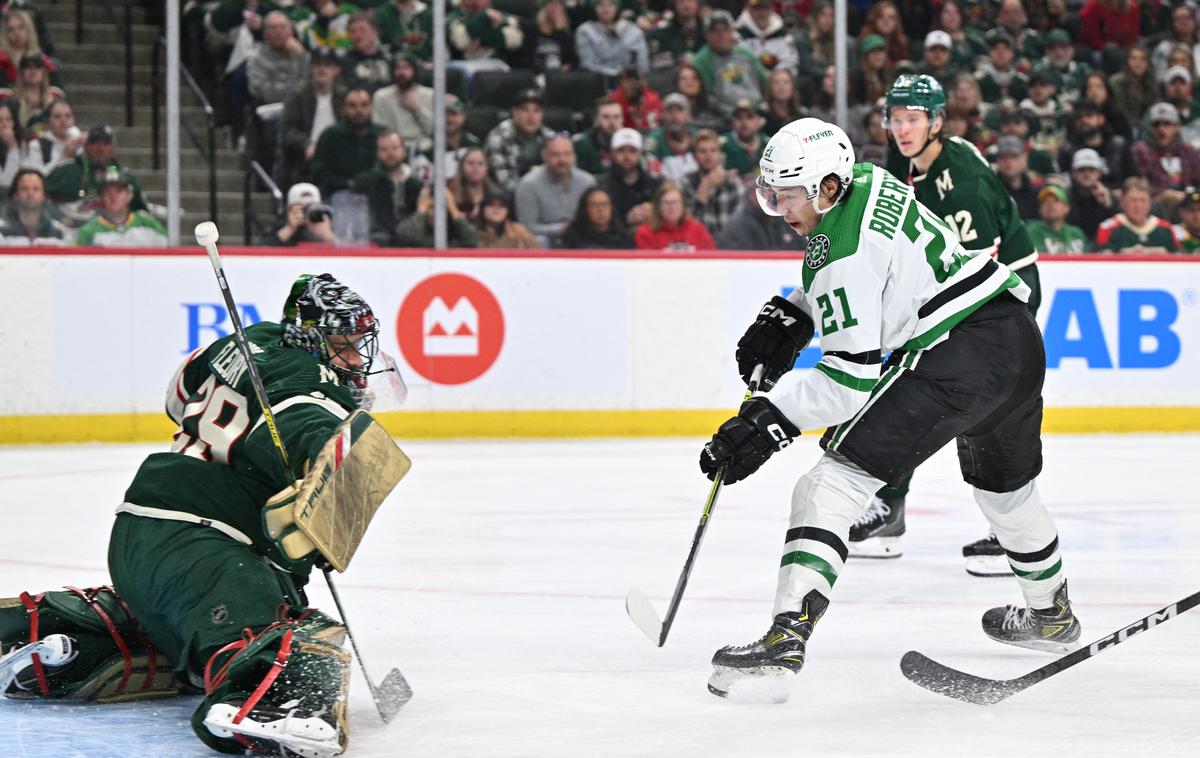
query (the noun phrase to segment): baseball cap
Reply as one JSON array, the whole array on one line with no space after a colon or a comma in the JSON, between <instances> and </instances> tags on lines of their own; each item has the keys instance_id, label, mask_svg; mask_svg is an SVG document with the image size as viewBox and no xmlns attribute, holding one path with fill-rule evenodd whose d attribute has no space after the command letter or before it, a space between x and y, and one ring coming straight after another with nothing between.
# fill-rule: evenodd
<instances>
[{"instance_id":1,"label":"baseball cap","mask_svg":"<svg viewBox=\"0 0 1200 758\"><path fill-rule=\"evenodd\" d=\"M1200 204L1200 189L1194 186L1187 186L1184 191L1184 197L1181 203L1181 207L1188 207L1196 204Z\"/></svg>"},{"instance_id":2,"label":"baseball cap","mask_svg":"<svg viewBox=\"0 0 1200 758\"><path fill-rule=\"evenodd\" d=\"M882 36L877 34L871 34L863 37L860 42L859 47L860 54L865 55L877 50L886 48L886 42Z\"/></svg>"},{"instance_id":3,"label":"baseball cap","mask_svg":"<svg viewBox=\"0 0 1200 758\"><path fill-rule=\"evenodd\" d=\"M1072 170L1083 168L1094 168L1099 170L1103 173L1107 173L1107 165L1104 159L1100 156L1098 152L1090 148L1084 148L1075 152L1073 157L1071 166Z\"/></svg>"},{"instance_id":4,"label":"baseball cap","mask_svg":"<svg viewBox=\"0 0 1200 758\"><path fill-rule=\"evenodd\" d=\"M1065 203L1069 203L1068 195L1062 187L1055 185L1047 185L1040 190L1037 195L1039 202L1051 197L1055 198Z\"/></svg>"},{"instance_id":5,"label":"baseball cap","mask_svg":"<svg viewBox=\"0 0 1200 758\"><path fill-rule=\"evenodd\" d=\"M111 184L118 184L130 188L133 186L129 175L117 166L113 165L108 167L100 183L101 187Z\"/></svg>"},{"instance_id":6,"label":"baseball cap","mask_svg":"<svg viewBox=\"0 0 1200 758\"><path fill-rule=\"evenodd\" d=\"M725 24L731 27L734 27L734 21L732 16L727 10L717 9L711 12L708 18L707 29L712 30L717 24Z\"/></svg>"},{"instance_id":7,"label":"baseball cap","mask_svg":"<svg viewBox=\"0 0 1200 758\"><path fill-rule=\"evenodd\" d=\"M641 134L637 131L631 128L626 127L617 130L611 138L610 147L613 151L621 147L633 147L641 151L643 144Z\"/></svg>"},{"instance_id":8,"label":"baseball cap","mask_svg":"<svg viewBox=\"0 0 1200 758\"><path fill-rule=\"evenodd\" d=\"M1073 44L1069 34L1066 30L1060 28L1056 28L1049 31L1046 36L1045 46L1050 47L1065 45L1071 45Z\"/></svg>"},{"instance_id":9,"label":"baseball cap","mask_svg":"<svg viewBox=\"0 0 1200 758\"><path fill-rule=\"evenodd\" d=\"M997 155L1001 156L1006 155L1019 155L1025 153L1025 142L1017 136L1007 135L1001 137L997 142Z\"/></svg>"},{"instance_id":10,"label":"baseball cap","mask_svg":"<svg viewBox=\"0 0 1200 758\"><path fill-rule=\"evenodd\" d=\"M687 97L681 93L676 92L668 95L663 99L663 103L664 109L675 107L681 107L690 111L690 103Z\"/></svg>"},{"instance_id":11,"label":"baseball cap","mask_svg":"<svg viewBox=\"0 0 1200 758\"><path fill-rule=\"evenodd\" d=\"M1007 44L1011 48L1015 49L1015 43L1011 34L1001 28L993 28L986 33L984 37L985 42L989 48L999 43Z\"/></svg>"},{"instance_id":12,"label":"baseball cap","mask_svg":"<svg viewBox=\"0 0 1200 758\"><path fill-rule=\"evenodd\" d=\"M1189 70L1185 67L1181 65L1169 66L1165 71L1161 79L1161 83L1169 83L1180 77L1190 84L1192 81L1192 76Z\"/></svg>"},{"instance_id":13,"label":"baseball cap","mask_svg":"<svg viewBox=\"0 0 1200 758\"><path fill-rule=\"evenodd\" d=\"M1159 102L1151 106L1147 112L1147 120L1151 125L1162 122L1177 124L1181 123L1179 113L1175 106L1167 102Z\"/></svg>"},{"instance_id":14,"label":"baseball cap","mask_svg":"<svg viewBox=\"0 0 1200 758\"><path fill-rule=\"evenodd\" d=\"M950 35L945 30L933 30L928 33L925 39L924 46L927 49L933 47L943 47L949 49L953 49L953 41Z\"/></svg>"},{"instance_id":15,"label":"baseball cap","mask_svg":"<svg viewBox=\"0 0 1200 758\"><path fill-rule=\"evenodd\" d=\"M287 195L287 205L300 204L317 203L321 203L321 196L317 187L311 183L304 182L293 184L289 189Z\"/></svg>"},{"instance_id":16,"label":"baseball cap","mask_svg":"<svg viewBox=\"0 0 1200 758\"><path fill-rule=\"evenodd\" d=\"M335 65L341 65L336 52L332 49L327 47L319 46L312 50L311 54L310 65L315 65L319 63L327 63Z\"/></svg>"},{"instance_id":17,"label":"baseball cap","mask_svg":"<svg viewBox=\"0 0 1200 758\"><path fill-rule=\"evenodd\" d=\"M748 98L742 98L737 100L733 109L730 115L735 115L740 112L747 112L756 115L761 115L761 105Z\"/></svg>"},{"instance_id":18,"label":"baseball cap","mask_svg":"<svg viewBox=\"0 0 1200 758\"><path fill-rule=\"evenodd\" d=\"M520 90L515 97L513 104L520 105L531 102L543 104L543 96L541 90L535 87L531 87Z\"/></svg>"},{"instance_id":19,"label":"baseball cap","mask_svg":"<svg viewBox=\"0 0 1200 758\"><path fill-rule=\"evenodd\" d=\"M86 139L86 143L90 143L102 141L112 143L114 139L113 129L107 125L97 125L90 128Z\"/></svg>"},{"instance_id":20,"label":"baseball cap","mask_svg":"<svg viewBox=\"0 0 1200 758\"><path fill-rule=\"evenodd\" d=\"M463 101L458 96L451 93L445 93L444 106L447 111L463 112L465 108Z\"/></svg>"}]
</instances>

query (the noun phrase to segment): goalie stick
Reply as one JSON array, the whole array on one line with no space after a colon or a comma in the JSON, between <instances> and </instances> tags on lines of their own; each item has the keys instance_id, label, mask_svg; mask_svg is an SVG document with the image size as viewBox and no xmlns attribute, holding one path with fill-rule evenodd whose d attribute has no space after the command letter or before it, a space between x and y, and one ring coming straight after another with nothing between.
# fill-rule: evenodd
<instances>
[{"instance_id":1,"label":"goalie stick","mask_svg":"<svg viewBox=\"0 0 1200 758\"><path fill-rule=\"evenodd\" d=\"M1200 604L1200 592L1196 592L1175 603L1148 615L1092 643L1029 673L1013 679L1002 680L980 677L951 668L933 660L916 651L909 651L903 657L900 665L904 676L918 685L939 694L980 705L994 704L1033 685L1101 653L1139 633L1144 632Z\"/></svg>"},{"instance_id":2,"label":"goalie stick","mask_svg":"<svg viewBox=\"0 0 1200 758\"><path fill-rule=\"evenodd\" d=\"M207 252L232 323L236 341L244 359L258 401L275 447L281 458L286 475L294 481L286 451L278 431L262 380L252 356L249 344L224 271L216 244L219 237L219 230L214 222L202 222L194 228L195 239ZM364 664L332 577L332 568L324 566L323 573L374 702L382 720L386 723L412 698L413 691L397 667L393 668L376 687Z\"/></svg>"},{"instance_id":3,"label":"goalie stick","mask_svg":"<svg viewBox=\"0 0 1200 758\"><path fill-rule=\"evenodd\" d=\"M680 604L712 511L722 486L728 463L717 471L681 574L679 578L664 619L660 620L649 600L641 590L634 586L628 593L626 599L626 609L629 616L648 638L660 648L664 645ZM757 390L763 371L761 363L754 369L745 396L748 400Z\"/></svg>"}]
</instances>

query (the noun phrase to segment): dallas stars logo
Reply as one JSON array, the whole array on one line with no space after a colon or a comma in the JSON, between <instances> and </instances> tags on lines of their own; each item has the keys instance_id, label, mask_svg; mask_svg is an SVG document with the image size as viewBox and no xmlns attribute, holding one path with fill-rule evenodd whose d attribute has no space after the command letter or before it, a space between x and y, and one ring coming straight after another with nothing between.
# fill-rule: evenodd
<instances>
[{"instance_id":1,"label":"dallas stars logo","mask_svg":"<svg viewBox=\"0 0 1200 758\"><path fill-rule=\"evenodd\" d=\"M824 234L820 234L813 237L809 240L805 261L806 266L812 269L819 269L827 260L829 255L830 243L830 239Z\"/></svg>"}]
</instances>

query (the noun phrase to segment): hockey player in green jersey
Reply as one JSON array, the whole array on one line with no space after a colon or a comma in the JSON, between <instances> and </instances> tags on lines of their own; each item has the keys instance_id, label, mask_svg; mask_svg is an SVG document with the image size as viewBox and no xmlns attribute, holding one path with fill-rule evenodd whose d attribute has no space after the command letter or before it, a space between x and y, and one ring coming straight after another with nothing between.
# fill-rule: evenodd
<instances>
[{"instance_id":1,"label":"hockey player in green jersey","mask_svg":"<svg viewBox=\"0 0 1200 758\"><path fill-rule=\"evenodd\" d=\"M320 552L293 559L267 530L267 512L295 492L291 485L360 402L377 348L378 325L367 302L328 274L298 278L287 298L282 322L250 325L246 334L293 471L285 472L256 398L244 358L232 334L190 354L168 385L166 412L179 426L169 452L153 453L143 462L118 508L108 547L112 587L47 592L0 601L0 690L10 697L39 697L108 702L195 692L205 694L191 721L197 737L219 752L330 757L345 750L349 657L341 646L345 627L306 604L303 588Z\"/></svg>"},{"instance_id":2,"label":"hockey player in green jersey","mask_svg":"<svg viewBox=\"0 0 1200 758\"><path fill-rule=\"evenodd\" d=\"M1029 308L1035 315L1040 301L1040 285L1036 265L1037 253L1013 200L986 160L971 143L944 133L945 95L937 80L927 75L899 76L885 96L885 119L892 144L887 165L888 171L913 187L917 199L953 230L967 253L991 255L1019 275L1030 288ZM905 531L904 516L905 500L913 472L906 472L879 492L850 531L850 553L852 557L897 558L902 554L901 537ZM1002 549L993 534L962 548L969 574L984 576L1009 574Z\"/></svg>"},{"instance_id":3,"label":"hockey player in green jersey","mask_svg":"<svg viewBox=\"0 0 1200 758\"><path fill-rule=\"evenodd\" d=\"M992 608L982 615L983 631L997 642L1062 652L1075 647L1081 629L1070 608L1054 522L1040 500L1035 480L1042 466L1040 435L1045 358L1040 332L1027 308L1030 287L994 257L970 254L941 219L918 201L911 187L877 166L854 163L853 147L841 127L808 117L793 122L772 137L761 160L758 196L761 207L810 239L798 294L770 300L738 345L737 362L744 379L760 364L765 380L778 378L771 389L750 398L701 451L700 468L712 479L721 471L728 485L744 479L804 430L827 429L821 441L825 454L794 488L771 625L759 641L716 651L709 687L715 694L764 693L761 683L785 679L803 666L814 625L827 610L831 591L846 563L849 528L883 483L915 468L952 440L956 441L962 474L1009 557L1027 605ZM814 324L820 331L821 360L813 371L789 370L812 335Z\"/></svg>"}]
</instances>

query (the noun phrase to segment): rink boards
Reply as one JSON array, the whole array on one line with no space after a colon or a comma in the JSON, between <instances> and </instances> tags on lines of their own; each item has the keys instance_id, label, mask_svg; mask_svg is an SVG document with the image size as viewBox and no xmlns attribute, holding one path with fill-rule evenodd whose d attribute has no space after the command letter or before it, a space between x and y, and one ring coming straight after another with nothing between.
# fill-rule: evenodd
<instances>
[{"instance_id":1,"label":"rink boards","mask_svg":"<svg viewBox=\"0 0 1200 758\"><path fill-rule=\"evenodd\" d=\"M460 254L430 256L428 252L332 248L276 250L224 248L225 268L244 323L276 319L291 282L301 273L330 272L367 298L381 324L381 349L395 358L410 390L404 410L380 415L391 432L402 437L704 436L736 406L741 390L733 361L733 347L764 301L799 284L804 258L781 253L713 254L464 251ZM180 361L195 348L229 332L231 324L206 256L197 247L155 252L70 249L0 253L0 294L5 304L0 375L0 443L161 440L173 427L162 412L165 386ZM1044 297L1038 317L1047 345L1046 430L1054 432L1200 430L1200 400L1195 389L1200 371L1200 260L1184 257L1057 256L1039 261ZM799 367L813 366L821 353L812 347L801 356Z\"/></svg>"}]
</instances>

